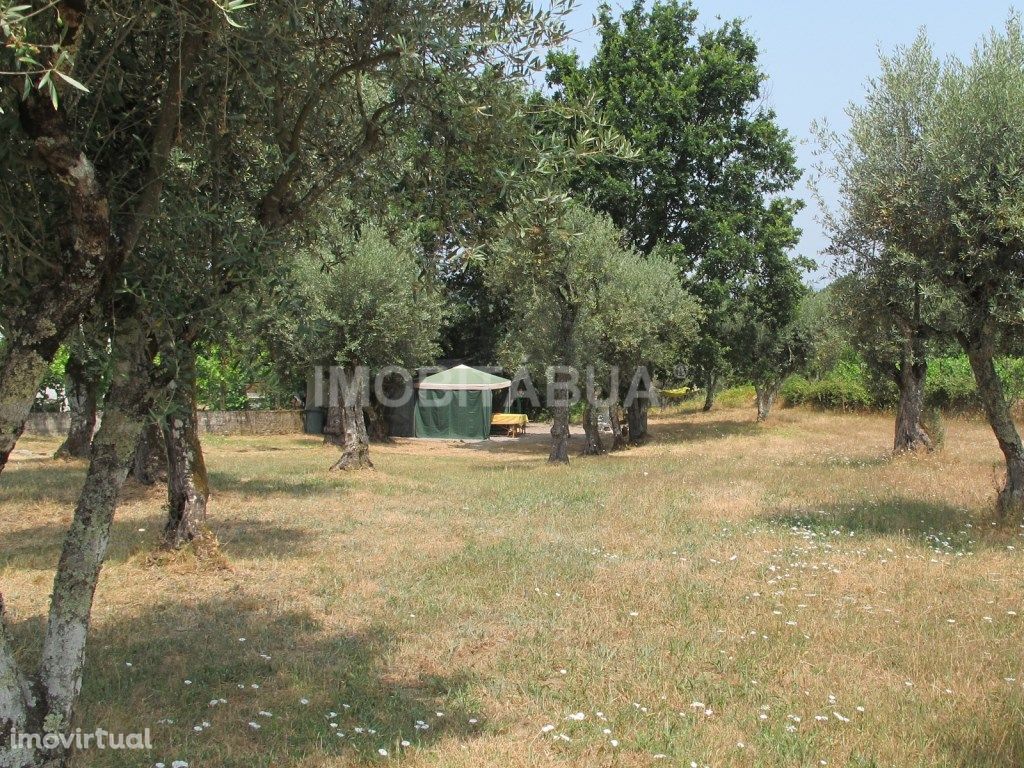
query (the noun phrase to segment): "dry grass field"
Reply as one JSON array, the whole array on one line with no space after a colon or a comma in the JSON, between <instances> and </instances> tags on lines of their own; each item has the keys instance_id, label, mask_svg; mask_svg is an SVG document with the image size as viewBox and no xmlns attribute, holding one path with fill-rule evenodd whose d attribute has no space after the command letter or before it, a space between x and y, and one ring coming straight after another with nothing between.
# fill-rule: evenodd
<instances>
[{"instance_id":1,"label":"dry grass field","mask_svg":"<svg viewBox=\"0 0 1024 768\"><path fill-rule=\"evenodd\" d=\"M127 486L95 604L80 725L127 731L152 727L153 753L92 752L75 757L76 766L149 766L183 759L193 768L369 765L397 761L410 766L852 766L1003 768L1024 764L1024 577L1021 530L995 531L989 518L999 457L993 436L980 421L950 420L944 451L929 457L890 459L891 421L886 417L780 410L766 427L754 425L752 408L703 414L675 411L652 418L653 443L624 453L549 468L542 441L461 445L403 441L373 448L376 471L353 476L327 473L336 451L309 437L206 439L214 496L210 513L222 558L153 558L161 522L162 490ZM0 482L0 574L22 655L33 658L64 528L85 466L50 460L56 442L27 438Z\"/></svg>"}]
</instances>

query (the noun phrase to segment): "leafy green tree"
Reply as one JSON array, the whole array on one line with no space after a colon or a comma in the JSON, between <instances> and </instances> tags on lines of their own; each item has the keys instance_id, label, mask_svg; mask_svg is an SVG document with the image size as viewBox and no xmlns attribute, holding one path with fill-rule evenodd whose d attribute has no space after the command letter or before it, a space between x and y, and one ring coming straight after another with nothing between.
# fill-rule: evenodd
<instances>
[{"instance_id":1,"label":"leafy green tree","mask_svg":"<svg viewBox=\"0 0 1024 768\"><path fill-rule=\"evenodd\" d=\"M549 59L554 98L571 103L593 103L599 117L628 140L635 154L628 158L605 157L583 165L572 178L571 189L599 210L607 213L642 253L668 246L705 310L696 361L708 380L711 394L716 378L728 364L727 320L732 313L730 303L749 276L759 271L757 243L763 232L790 225L799 204L783 197L799 179L792 139L777 125L774 113L762 105L764 75L759 66L756 40L735 20L698 34L696 10L691 3L671 0L650 7L636 1L617 22L606 4L597 13L602 41L592 61L584 67L573 54L553 54Z\"/></svg>"},{"instance_id":2,"label":"leafy green tree","mask_svg":"<svg viewBox=\"0 0 1024 768\"><path fill-rule=\"evenodd\" d=\"M939 334L940 314L944 311L941 288L929 279L916 257L925 248L909 209L890 217L890 191L884 187L908 190L918 183L914 177L926 151L923 141L940 74L940 66L923 34L911 47L881 58L881 75L870 83L864 104L848 107L852 127L845 141L821 126L817 129L823 145L831 152L837 167L825 171L838 180L842 198L841 209L827 218L837 267L847 277L835 288L839 319L850 329L853 343L876 373L895 383L899 390L894 443L894 452L930 449L933 443L922 426L928 345Z\"/></svg>"},{"instance_id":3,"label":"leafy green tree","mask_svg":"<svg viewBox=\"0 0 1024 768\"><path fill-rule=\"evenodd\" d=\"M657 251L645 256L630 248L621 248L606 266L606 279L600 290L595 316L597 327L595 357L607 367L619 370L618 389L612 393L621 404L640 383L635 377L639 370L647 370L652 377L674 377L677 366L689 364L692 358L702 316L701 304L681 284L676 263ZM643 439L647 432L646 418L647 398L635 398L628 409L630 440ZM617 415L613 412L611 420L614 438L613 448L621 447Z\"/></svg>"},{"instance_id":4,"label":"leafy green tree","mask_svg":"<svg viewBox=\"0 0 1024 768\"><path fill-rule=\"evenodd\" d=\"M899 280L887 280L890 304L914 308L917 297L941 292L955 302L955 336L971 362L983 406L1005 458L1007 476L997 504L1004 515L1024 509L1024 449L993 361L1000 350L1007 349L1020 334L1020 306L1024 292L1024 242L1019 211L1024 199L1024 180L1018 170L1024 156L1024 127L1017 117L1024 103L1024 42L1019 15L1011 16L1003 32L994 32L976 48L969 63L953 59L942 65L936 61L923 35L913 46L883 61L883 78L870 86L864 107L852 108L853 128L840 143L838 170L843 181L843 246L860 256L881 254L885 261L872 263L882 270L895 272ZM909 288L912 300L898 297Z\"/></svg>"},{"instance_id":5,"label":"leafy green tree","mask_svg":"<svg viewBox=\"0 0 1024 768\"><path fill-rule=\"evenodd\" d=\"M495 243L486 266L487 281L494 293L514 296L511 320L503 346L506 368L517 369L522 365L549 380L550 408L552 415L550 463L569 463L569 413L573 383L571 369L578 369L588 362L595 350L581 343L581 331L593 309L610 252L618 248L618 234L611 222L562 196L541 205L526 202L510 215L521 233Z\"/></svg>"},{"instance_id":6,"label":"leafy green tree","mask_svg":"<svg viewBox=\"0 0 1024 768\"><path fill-rule=\"evenodd\" d=\"M331 415L341 423L334 426L343 436L343 453L331 469L372 468L364 412L369 406L368 383L361 378L361 368L373 373L387 366L416 367L434 361L439 351L438 340L445 317L445 307L438 286L421 273L416 244L409 236L392 243L378 226L365 227L357 239L335 225L326 225L320 238L296 257L288 278L292 310L275 306L275 318L269 319L274 348L280 352L279 360L294 370L308 371L312 365L340 366L344 380L340 382L340 402Z\"/></svg>"}]
</instances>

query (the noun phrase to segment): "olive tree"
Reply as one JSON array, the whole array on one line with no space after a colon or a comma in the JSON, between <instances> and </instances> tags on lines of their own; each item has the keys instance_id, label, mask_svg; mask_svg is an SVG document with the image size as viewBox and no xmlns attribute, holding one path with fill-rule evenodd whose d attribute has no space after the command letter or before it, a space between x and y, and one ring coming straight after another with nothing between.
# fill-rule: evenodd
<instances>
[{"instance_id":1,"label":"olive tree","mask_svg":"<svg viewBox=\"0 0 1024 768\"><path fill-rule=\"evenodd\" d=\"M837 288L837 308L851 333L852 342L874 369L893 381L899 390L894 441L895 453L931 448L931 440L921 425L929 339L937 335L937 314L942 311L941 288L931 280L919 257L931 247L918 217L923 180L919 174L927 152L925 141L941 70L923 34L910 47L881 58L881 74L869 83L864 103L847 107L851 125L848 136L840 138L821 125L817 131L824 148L831 153L835 166L822 170L839 182L840 207L825 218L831 237L830 251L836 256L836 271L845 278Z\"/></svg>"}]
</instances>

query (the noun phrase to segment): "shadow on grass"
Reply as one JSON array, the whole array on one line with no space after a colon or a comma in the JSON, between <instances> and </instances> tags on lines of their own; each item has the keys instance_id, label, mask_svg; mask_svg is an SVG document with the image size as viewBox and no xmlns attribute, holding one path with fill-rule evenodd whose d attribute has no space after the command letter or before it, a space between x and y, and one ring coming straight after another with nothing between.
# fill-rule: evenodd
<instances>
[{"instance_id":1,"label":"shadow on grass","mask_svg":"<svg viewBox=\"0 0 1024 768\"><path fill-rule=\"evenodd\" d=\"M184 760L190 764L223 768L300 764L345 756L347 764L380 763L382 749L391 754L424 748L441 739L466 740L480 731L481 724L471 724L469 679L464 676L417 675L395 677L388 665L398 646L395 635L379 624L351 633L331 632L311 613L248 598L197 601L184 594L179 602L143 606L137 616L99 619L90 635L87 666L76 725L88 731L100 726L112 732L136 732L149 727L154 749L148 753L91 750L78 753L71 765L108 768ZM20 658L32 657L42 623L36 618L12 626Z\"/></svg>"},{"instance_id":2,"label":"shadow on grass","mask_svg":"<svg viewBox=\"0 0 1024 768\"><path fill-rule=\"evenodd\" d=\"M254 521L233 519L217 520L215 514L210 525L219 538L222 550L228 558L254 559L268 556L277 558L302 557L307 555L317 546L317 540L308 529ZM56 567L70 520L70 512L68 521L56 521L51 524L28 527L5 533L0 551L0 567L39 570L51 570ZM116 519L112 525L110 542L105 562L109 564L123 563L134 558L144 558L159 550L161 533L166 519L164 510L159 510L144 518Z\"/></svg>"},{"instance_id":3,"label":"shadow on grass","mask_svg":"<svg viewBox=\"0 0 1024 768\"><path fill-rule=\"evenodd\" d=\"M966 510L949 505L899 497L877 501L856 501L845 504L837 504L795 509L764 514L758 520L778 527L803 529L824 536L836 531L858 535L896 535L927 542L931 545L957 550L976 545L979 531L967 526L976 524Z\"/></svg>"},{"instance_id":4,"label":"shadow on grass","mask_svg":"<svg viewBox=\"0 0 1024 768\"><path fill-rule=\"evenodd\" d=\"M721 439L730 437L759 435L764 429L751 418L736 417L738 418L718 418L707 421L664 421L651 426L651 434L654 442L672 443L677 442L696 442Z\"/></svg>"},{"instance_id":5,"label":"shadow on grass","mask_svg":"<svg viewBox=\"0 0 1024 768\"><path fill-rule=\"evenodd\" d=\"M77 500L88 465L87 461L66 461L49 458L41 458L32 460L12 462L0 476L0 494L5 502L21 502L45 500L60 504L74 504Z\"/></svg>"},{"instance_id":6,"label":"shadow on grass","mask_svg":"<svg viewBox=\"0 0 1024 768\"><path fill-rule=\"evenodd\" d=\"M329 472L329 465L324 465L321 475L311 476L288 477L277 474L266 476L241 476L237 473L211 470L207 473L212 493L232 493L250 497L285 496L295 498L311 497L328 495L335 496L351 487L351 483L343 473Z\"/></svg>"},{"instance_id":7,"label":"shadow on grass","mask_svg":"<svg viewBox=\"0 0 1024 768\"><path fill-rule=\"evenodd\" d=\"M948 762L943 764L960 768L1001 768L1024 765L1024 732L1019 726L1024 716L1024 699L1019 688L1009 691L1006 698L1000 701L988 701L983 709L973 711L967 714L962 711L957 713L957 721L949 723L936 722L936 742L945 751Z\"/></svg>"}]
</instances>

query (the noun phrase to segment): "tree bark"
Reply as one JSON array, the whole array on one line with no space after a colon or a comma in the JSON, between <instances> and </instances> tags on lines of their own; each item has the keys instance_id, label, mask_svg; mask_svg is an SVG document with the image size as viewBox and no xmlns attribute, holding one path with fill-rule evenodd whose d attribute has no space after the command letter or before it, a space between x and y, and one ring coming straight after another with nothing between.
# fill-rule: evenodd
<instances>
[{"instance_id":1,"label":"tree bark","mask_svg":"<svg viewBox=\"0 0 1024 768\"><path fill-rule=\"evenodd\" d=\"M646 398L637 397L630 404L627 409L627 418L629 430L629 442L635 444L639 444L647 440L649 436L647 422L647 402Z\"/></svg>"},{"instance_id":2,"label":"tree bark","mask_svg":"<svg viewBox=\"0 0 1024 768\"><path fill-rule=\"evenodd\" d=\"M95 165L83 149L73 128L68 124L62 107L55 107L45 89L31 89L19 105L20 123L46 170L63 192L64 213L56 224L62 232L62 249L51 271L36 281L5 329L8 337L0 363L0 473L21 434L38 388L48 366L71 326L110 289L121 267L134 248L143 229L159 210L164 174L179 127L179 113L188 76L205 39L199 30L189 29L183 37L178 56L170 59L162 99L152 101L157 106L149 156L135 205L116 241L113 236L107 192L98 176ZM61 45L44 46L44 65L55 55L73 47L86 25L87 4L59 2Z\"/></svg>"},{"instance_id":3,"label":"tree bark","mask_svg":"<svg viewBox=\"0 0 1024 768\"><path fill-rule=\"evenodd\" d=\"M390 442L389 426L383 406L376 402L371 402L366 411L369 425L368 429L370 441L378 443L385 443Z\"/></svg>"},{"instance_id":4,"label":"tree bark","mask_svg":"<svg viewBox=\"0 0 1024 768\"><path fill-rule=\"evenodd\" d=\"M609 406L609 418L612 434L612 442L611 451L616 451L621 450L627 447L628 443L627 435L623 435L622 425L621 420L622 416L620 407L616 404Z\"/></svg>"},{"instance_id":5,"label":"tree bark","mask_svg":"<svg viewBox=\"0 0 1024 768\"><path fill-rule=\"evenodd\" d=\"M40 384L59 345L59 340L53 340L51 344L21 345L15 337L0 351L0 473L4 469L9 457L22 433Z\"/></svg>"},{"instance_id":6,"label":"tree bark","mask_svg":"<svg viewBox=\"0 0 1024 768\"><path fill-rule=\"evenodd\" d=\"M551 445L548 459L549 463L569 464L569 443L570 439L569 416L569 394L567 390L570 378L568 373L559 370L554 373L554 391L556 395L556 404L552 405Z\"/></svg>"},{"instance_id":7,"label":"tree bark","mask_svg":"<svg viewBox=\"0 0 1024 768\"><path fill-rule=\"evenodd\" d=\"M193 390L183 395L181 404L168 417L165 429L168 502L168 517L164 531L164 545L171 549L178 549L193 541L205 531L209 496L209 483L201 443L199 437L195 398Z\"/></svg>"},{"instance_id":8,"label":"tree bark","mask_svg":"<svg viewBox=\"0 0 1024 768\"><path fill-rule=\"evenodd\" d=\"M342 429L344 437L342 454L330 470L347 470L372 469L373 465L370 459L369 441L363 412L366 398L366 389L365 382L357 378L355 369L346 369L345 376L349 386L342 387L340 412L342 420Z\"/></svg>"},{"instance_id":9,"label":"tree bark","mask_svg":"<svg viewBox=\"0 0 1024 768\"><path fill-rule=\"evenodd\" d=\"M569 407L565 405L557 405L552 408L551 444L548 461L552 463L569 464L569 442L570 438L569 419Z\"/></svg>"},{"instance_id":10,"label":"tree bark","mask_svg":"<svg viewBox=\"0 0 1024 768\"><path fill-rule=\"evenodd\" d=\"M97 414L97 401L100 383L98 379L85 363L73 353L68 360L66 372L66 394L70 411L70 428L65 440L55 453L55 458L69 459L74 458L88 458Z\"/></svg>"},{"instance_id":11,"label":"tree bark","mask_svg":"<svg viewBox=\"0 0 1024 768\"><path fill-rule=\"evenodd\" d=\"M755 384L755 388L757 411L757 422L764 422L768 419L781 386L781 382L768 382L766 383Z\"/></svg>"},{"instance_id":12,"label":"tree bark","mask_svg":"<svg viewBox=\"0 0 1024 768\"><path fill-rule=\"evenodd\" d=\"M711 412L715 401L718 378L716 373L711 372L707 375L706 382L706 394L704 403L702 408L703 412Z\"/></svg>"},{"instance_id":13,"label":"tree bark","mask_svg":"<svg viewBox=\"0 0 1024 768\"><path fill-rule=\"evenodd\" d=\"M592 405L588 404L585 407L583 417L583 424L585 436L585 441L582 455L587 456L600 455L605 452L598 425L597 411Z\"/></svg>"},{"instance_id":14,"label":"tree bark","mask_svg":"<svg viewBox=\"0 0 1024 768\"><path fill-rule=\"evenodd\" d=\"M1024 447L1013 420L1010 406L1006 399L1002 383L997 374L994 363L994 348L987 334L979 333L975 337L962 340L972 368L985 413L1005 459L1006 477L1003 488L999 491L997 508L1002 517L1016 516L1024 511Z\"/></svg>"},{"instance_id":15,"label":"tree bark","mask_svg":"<svg viewBox=\"0 0 1024 768\"><path fill-rule=\"evenodd\" d=\"M342 405L340 403L336 405L330 405L327 410L326 421L323 434L325 443L340 446L344 446L344 433Z\"/></svg>"},{"instance_id":16,"label":"tree bark","mask_svg":"<svg viewBox=\"0 0 1024 768\"><path fill-rule=\"evenodd\" d=\"M137 482L146 485L154 485L158 482L165 482L167 478L167 455L165 438L161 424L151 418L141 430L137 443L129 476Z\"/></svg>"},{"instance_id":17,"label":"tree bark","mask_svg":"<svg viewBox=\"0 0 1024 768\"><path fill-rule=\"evenodd\" d=\"M896 417L894 443L894 453L914 452L921 450L930 450L933 446L932 441L921 424L924 407L925 384L927 371L927 363L923 349L917 348L914 342L906 341L902 352L898 378L899 398Z\"/></svg>"},{"instance_id":18,"label":"tree bark","mask_svg":"<svg viewBox=\"0 0 1024 768\"><path fill-rule=\"evenodd\" d=\"M115 355L111 387L106 398L103 423L92 442L89 467L64 544L56 572L38 674L32 681L25 676L15 661L0 608L0 724L5 732L11 725L33 732L41 732L44 725L53 732L68 733L81 686L87 636L95 590L107 549L114 512L144 418L151 406L150 389L151 374L145 336L137 324L129 319L120 325L114 344ZM0 751L0 764L20 766L62 765L68 751L59 747L53 750Z\"/></svg>"}]
</instances>

